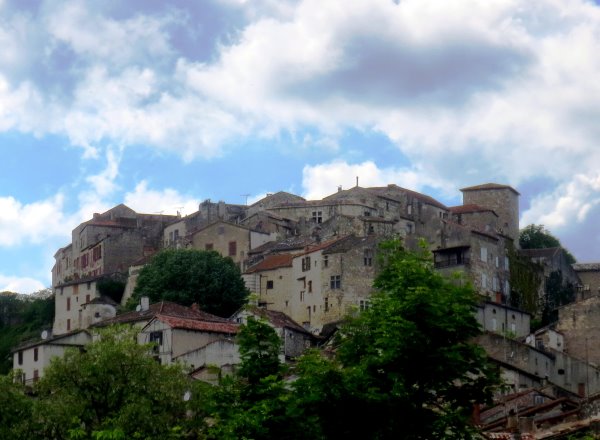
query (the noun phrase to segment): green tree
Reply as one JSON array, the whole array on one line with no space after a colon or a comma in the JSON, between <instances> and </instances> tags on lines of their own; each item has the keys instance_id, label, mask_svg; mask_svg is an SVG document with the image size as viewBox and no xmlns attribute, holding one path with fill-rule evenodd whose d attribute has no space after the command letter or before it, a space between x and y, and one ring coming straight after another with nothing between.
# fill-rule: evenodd
<instances>
[{"instance_id":1,"label":"green tree","mask_svg":"<svg viewBox=\"0 0 600 440\"><path fill-rule=\"evenodd\" d=\"M195 433L200 432L209 439L229 440L240 439L298 439L311 438L300 425L301 419L296 417L290 410L294 396L289 388L285 384L283 374L285 369L279 359L281 342L275 331L267 323L251 318L241 327L237 340L240 348L241 366L234 375L223 378L217 387L203 388L195 398L193 404L196 415L191 423L196 423ZM201 418L209 418L211 424L204 424Z\"/></svg>"},{"instance_id":2,"label":"green tree","mask_svg":"<svg viewBox=\"0 0 600 440\"><path fill-rule=\"evenodd\" d=\"M29 434L29 420L31 419L32 405L32 401L25 393L24 387L15 381L12 375L0 376L0 439L31 438Z\"/></svg>"},{"instance_id":3,"label":"green tree","mask_svg":"<svg viewBox=\"0 0 600 440\"><path fill-rule=\"evenodd\" d=\"M173 250L169 249L160 252L141 270L133 296L132 303L138 301L141 296L148 296L152 302L166 300L189 306L196 302L202 310L224 317L228 317L245 303L248 293L238 267L230 258L222 256L214 251L186 250Z\"/></svg>"},{"instance_id":4,"label":"green tree","mask_svg":"<svg viewBox=\"0 0 600 440\"><path fill-rule=\"evenodd\" d=\"M299 411L319 426L320 434L315 438L414 439L470 439L474 431L469 419L475 404L488 401L499 382L496 369L488 363L485 351L471 340L481 332L473 312L477 298L472 288L443 278L433 271L429 255L406 252L399 241L393 240L381 245L382 269L375 282L376 290L369 309L350 318L341 330L335 359L329 360L312 356L301 361L298 381L294 385L297 391Z\"/></svg>"},{"instance_id":5,"label":"green tree","mask_svg":"<svg viewBox=\"0 0 600 440\"><path fill-rule=\"evenodd\" d=\"M35 403L33 416L31 422L36 432L35 438L61 439L66 438L132 438L155 439L169 438L185 415L184 393L189 386L185 375L179 366L163 366L150 356L150 345L137 345L135 330L118 327L114 327L100 331L99 339L80 350L71 350L62 358L54 358L36 387L38 398Z\"/></svg>"},{"instance_id":6,"label":"green tree","mask_svg":"<svg viewBox=\"0 0 600 440\"><path fill-rule=\"evenodd\" d=\"M520 230L519 238L519 244L522 249L539 249L557 247L562 247L560 241L554 236L542 225L531 224ZM572 264L576 263L576 259L568 250L563 248L567 258L568 263Z\"/></svg>"}]
</instances>

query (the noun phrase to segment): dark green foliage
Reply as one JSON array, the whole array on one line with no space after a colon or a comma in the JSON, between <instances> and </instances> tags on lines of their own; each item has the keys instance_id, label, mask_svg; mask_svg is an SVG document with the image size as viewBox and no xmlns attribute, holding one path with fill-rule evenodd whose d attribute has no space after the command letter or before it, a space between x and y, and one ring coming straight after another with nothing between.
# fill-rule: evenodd
<instances>
[{"instance_id":1,"label":"dark green foliage","mask_svg":"<svg viewBox=\"0 0 600 440\"><path fill-rule=\"evenodd\" d=\"M519 240L519 244L522 249L538 249L558 247L562 247L560 241L555 237L542 225L531 224L520 230ZM575 257L567 250L563 248L565 252L568 263L571 264L577 263Z\"/></svg>"},{"instance_id":2,"label":"dark green foliage","mask_svg":"<svg viewBox=\"0 0 600 440\"><path fill-rule=\"evenodd\" d=\"M557 308L563 305L573 302L575 299L576 294L575 287L572 283L564 283L562 273L561 271L557 270L550 273L545 283L545 293L543 298L542 311L542 325L544 326L557 321L558 319L558 313Z\"/></svg>"},{"instance_id":3,"label":"dark green foliage","mask_svg":"<svg viewBox=\"0 0 600 440\"><path fill-rule=\"evenodd\" d=\"M131 303L135 304L141 296L148 296L152 302L166 300L189 306L196 302L202 310L224 317L228 317L245 303L248 293L238 267L230 258L226 258L214 251L187 250L164 250L157 254L148 265L141 270Z\"/></svg>"},{"instance_id":4,"label":"dark green foliage","mask_svg":"<svg viewBox=\"0 0 600 440\"><path fill-rule=\"evenodd\" d=\"M9 292L2 292L0 295L0 374L7 374L12 367L12 359L10 352L13 348L22 342L31 339L39 337L42 330L51 326L54 318L54 297L35 297L23 295L19 295Z\"/></svg>"},{"instance_id":5,"label":"dark green foliage","mask_svg":"<svg viewBox=\"0 0 600 440\"><path fill-rule=\"evenodd\" d=\"M470 341L481 332L473 312L476 301L475 293L470 286L457 286L434 272L428 255L406 252L399 241L390 241L381 245L382 269L375 282L376 291L369 309L353 318L342 328L337 356L343 371L340 387L347 414L346 435L356 438L453 439L469 438L472 430L469 420L474 404L489 401L495 386L499 383L496 371L488 362L484 350ZM329 374L335 373L335 369L328 367ZM330 418L324 424L332 423Z\"/></svg>"},{"instance_id":6,"label":"dark green foliage","mask_svg":"<svg viewBox=\"0 0 600 440\"><path fill-rule=\"evenodd\" d=\"M109 278L105 278L98 281L97 285L97 289L100 295L109 297L118 304L120 304L125 288L126 284L125 282Z\"/></svg>"},{"instance_id":7,"label":"dark green foliage","mask_svg":"<svg viewBox=\"0 0 600 440\"><path fill-rule=\"evenodd\" d=\"M36 387L37 394L31 426L37 434L30 438L132 438L155 439L168 438L185 414L184 392L188 387L187 379L179 366L162 366L149 355L149 345L137 345L134 330L116 327L103 330L100 335L100 339L86 346L84 350L74 350L67 353L64 358L53 361Z\"/></svg>"},{"instance_id":8,"label":"dark green foliage","mask_svg":"<svg viewBox=\"0 0 600 440\"><path fill-rule=\"evenodd\" d=\"M247 380L250 385L254 386L258 385L263 378L269 376L279 377L282 371L282 367L279 357L281 350L281 340L274 330L267 324L257 320L250 316L244 326L242 326L237 338L242 364L238 372L239 377Z\"/></svg>"},{"instance_id":9,"label":"dark green foliage","mask_svg":"<svg viewBox=\"0 0 600 440\"><path fill-rule=\"evenodd\" d=\"M28 426L32 416L32 411L33 401L25 394L25 390L23 386L15 382L12 375L0 376L0 439L32 438L28 436L29 430Z\"/></svg>"},{"instance_id":10,"label":"dark green foliage","mask_svg":"<svg viewBox=\"0 0 600 440\"><path fill-rule=\"evenodd\" d=\"M508 250L510 269L510 284L511 288L510 297L510 305L530 313L534 316L538 316L539 306L539 292L540 284L543 278L543 268L537 263L526 257L520 255L512 248Z\"/></svg>"}]
</instances>

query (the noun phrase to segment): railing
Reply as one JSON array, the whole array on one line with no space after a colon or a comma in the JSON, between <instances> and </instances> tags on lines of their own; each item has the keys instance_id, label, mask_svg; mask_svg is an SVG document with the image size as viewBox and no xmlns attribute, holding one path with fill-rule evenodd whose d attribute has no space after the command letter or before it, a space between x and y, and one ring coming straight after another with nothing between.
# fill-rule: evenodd
<instances>
[{"instance_id":1,"label":"railing","mask_svg":"<svg viewBox=\"0 0 600 440\"><path fill-rule=\"evenodd\" d=\"M470 259L466 257L459 258L455 257L439 261L434 262L434 267L437 268L444 268L456 266L469 265L470 263Z\"/></svg>"}]
</instances>

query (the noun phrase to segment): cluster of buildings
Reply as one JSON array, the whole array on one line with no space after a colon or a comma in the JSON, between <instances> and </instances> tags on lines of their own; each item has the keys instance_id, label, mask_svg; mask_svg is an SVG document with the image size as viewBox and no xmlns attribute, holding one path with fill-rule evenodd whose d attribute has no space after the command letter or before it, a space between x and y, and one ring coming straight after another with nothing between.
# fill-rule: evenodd
<instances>
[{"instance_id":1,"label":"cluster of buildings","mask_svg":"<svg viewBox=\"0 0 600 440\"><path fill-rule=\"evenodd\" d=\"M291 359L330 331L349 311L368 309L378 262L376 256L379 242L391 237L401 237L406 247L413 250L423 242L432 251L434 267L444 274L459 272L478 292L482 300L475 313L485 332L479 341L501 368L512 393L549 384L574 397L587 397L600 391L600 349L591 343L596 333L600 336L600 296L600 264L568 265L562 249L518 250L519 222L519 193L510 186L490 183L462 189L463 204L449 207L429 196L394 185L341 189L320 200L310 200L285 192L270 194L250 206L205 200L193 214L182 216L140 214L121 204L74 228L70 244L56 251L52 279L55 301L55 318L52 330L39 341L14 349L14 368L22 371L25 382L38 378L52 356L60 355L68 346L87 344L93 337L92 328L117 322L138 326L140 342L155 342L157 359L165 363L181 361L189 365L194 377L206 379L209 364L232 369L240 360L233 336L249 314L260 316L276 328L285 342L283 356ZM139 271L155 253L165 248L214 250L236 262L248 289L257 295L257 305L226 318L168 303L140 304L137 311L117 315L118 302L103 293L102 284L108 281L125 284L122 305L132 294ZM544 298L546 283L553 273L559 273L562 284L574 286L578 300L559 309L558 323L531 333L532 310L524 311L510 298L519 288L512 265L516 254L530 262L539 280L535 297Z\"/></svg>"}]
</instances>

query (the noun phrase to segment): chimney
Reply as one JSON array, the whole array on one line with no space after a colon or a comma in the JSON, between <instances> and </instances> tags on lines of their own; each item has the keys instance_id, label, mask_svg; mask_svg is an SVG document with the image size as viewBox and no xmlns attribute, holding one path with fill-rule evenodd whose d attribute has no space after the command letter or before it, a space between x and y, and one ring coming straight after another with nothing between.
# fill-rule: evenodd
<instances>
[{"instance_id":1,"label":"chimney","mask_svg":"<svg viewBox=\"0 0 600 440\"><path fill-rule=\"evenodd\" d=\"M141 308L140 311L147 311L149 308L149 297L145 296L142 296L140 300L140 304Z\"/></svg>"},{"instance_id":2,"label":"chimney","mask_svg":"<svg viewBox=\"0 0 600 440\"><path fill-rule=\"evenodd\" d=\"M342 192L342 185L338 185L338 192Z\"/></svg>"}]
</instances>

